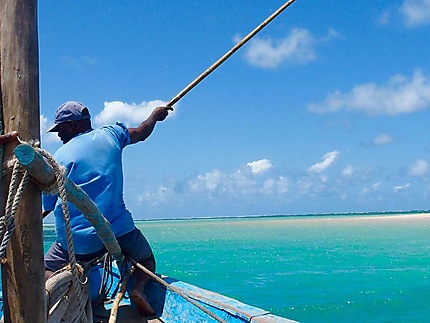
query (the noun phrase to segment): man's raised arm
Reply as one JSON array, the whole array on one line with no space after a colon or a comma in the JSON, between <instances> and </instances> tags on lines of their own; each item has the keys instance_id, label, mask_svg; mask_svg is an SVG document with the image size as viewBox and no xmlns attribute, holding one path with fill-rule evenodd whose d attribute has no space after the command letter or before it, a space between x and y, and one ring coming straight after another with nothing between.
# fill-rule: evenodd
<instances>
[{"instance_id":1,"label":"man's raised arm","mask_svg":"<svg viewBox=\"0 0 430 323\"><path fill-rule=\"evenodd\" d=\"M150 116L137 127L135 128L128 128L132 144L139 142L139 141L143 141L149 137L153 131L156 123L165 120L168 115L169 111L174 109L168 106L166 107L158 107L153 110Z\"/></svg>"}]
</instances>

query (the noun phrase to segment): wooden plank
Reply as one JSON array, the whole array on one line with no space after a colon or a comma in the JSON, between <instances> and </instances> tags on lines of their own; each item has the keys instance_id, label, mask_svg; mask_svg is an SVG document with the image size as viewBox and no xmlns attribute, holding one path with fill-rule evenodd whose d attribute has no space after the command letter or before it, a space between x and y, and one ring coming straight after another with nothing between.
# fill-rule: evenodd
<instances>
[{"instance_id":1,"label":"wooden plank","mask_svg":"<svg viewBox=\"0 0 430 323\"><path fill-rule=\"evenodd\" d=\"M149 319L140 315L136 307L131 305L127 305L123 304L125 305L120 305L118 311L117 322L122 323L162 323L165 322L158 318L151 318ZM101 323L108 323L110 315L110 311L106 310L103 306L99 306L93 311L94 317L94 321Z\"/></svg>"},{"instance_id":2,"label":"wooden plank","mask_svg":"<svg viewBox=\"0 0 430 323\"><path fill-rule=\"evenodd\" d=\"M37 20L37 0L1 0L0 6L0 104L3 114L4 132L17 130L22 140L40 140L40 135L38 43ZM30 182L27 186L16 214L16 227L7 249L7 260L2 266L3 295L5 304L4 313L5 322L41 322L45 321L44 302L44 279L42 222L41 211L40 192L36 185ZM10 177L2 177L0 206L3 211ZM7 146L3 157L7 160L11 158L13 147Z\"/></svg>"}]
</instances>

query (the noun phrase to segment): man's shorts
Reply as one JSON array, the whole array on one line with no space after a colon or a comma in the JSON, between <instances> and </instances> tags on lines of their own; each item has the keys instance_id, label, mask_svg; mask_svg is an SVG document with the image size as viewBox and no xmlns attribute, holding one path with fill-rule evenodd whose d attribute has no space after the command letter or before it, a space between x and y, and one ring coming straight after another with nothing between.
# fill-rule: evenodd
<instances>
[{"instance_id":1,"label":"man's shorts","mask_svg":"<svg viewBox=\"0 0 430 323\"><path fill-rule=\"evenodd\" d=\"M69 263L69 258L68 251L62 248L58 241L55 241L50 248L44 257L45 265L45 269L55 272ZM93 253L81 255L82 254L75 254L75 257L78 262L85 262L90 261L101 256L107 252L103 249Z\"/></svg>"},{"instance_id":2,"label":"man's shorts","mask_svg":"<svg viewBox=\"0 0 430 323\"><path fill-rule=\"evenodd\" d=\"M130 257L136 261L140 263L145 260L152 256L152 250L147 240L138 228L135 227L135 229L128 233L117 238L119 244L124 255Z\"/></svg>"},{"instance_id":3,"label":"man's shorts","mask_svg":"<svg viewBox=\"0 0 430 323\"><path fill-rule=\"evenodd\" d=\"M140 263L152 256L152 251L148 242L139 229L135 227L134 230L117 238L123 254L132 258ZM46 270L56 271L68 264L69 260L69 256L67 250L63 249L57 241L55 241L44 257ZM94 253L83 255L75 254L76 260L84 262L90 261L101 256L107 252L105 248Z\"/></svg>"}]
</instances>

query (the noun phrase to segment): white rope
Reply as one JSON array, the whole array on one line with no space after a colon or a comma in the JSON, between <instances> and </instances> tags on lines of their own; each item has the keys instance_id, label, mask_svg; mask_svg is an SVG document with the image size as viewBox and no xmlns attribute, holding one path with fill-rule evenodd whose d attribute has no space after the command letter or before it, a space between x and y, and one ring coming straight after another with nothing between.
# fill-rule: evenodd
<instances>
[{"instance_id":1,"label":"white rope","mask_svg":"<svg viewBox=\"0 0 430 323\"><path fill-rule=\"evenodd\" d=\"M68 210L68 206L67 193L65 187L65 181L64 170L60 167L52 156L47 152L45 150L39 149L40 153L45 157L47 161L53 169L55 174L56 179L59 192L59 196L61 200L62 206L63 216L65 221L67 244L69 257L69 261L71 269L73 279L73 283L76 293L81 322L87 322L87 318L85 314L85 309L82 303L82 297L81 282L79 278L74 250L72 231L70 223L70 215Z\"/></svg>"},{"instance_id":2,"label":"white rope","mask_svg":"<svg viewBox=\"0 0 430 323\"><path fill-rule=\"evenodd\" d=\"M14 162L11 180L9 187L8 197L5 209L5 213L0 219L0 233L5 235L3 235L0 247L0 259L3 263L6 256L6 251L7 245L13 232L15 228L15 219L14 217L19 204L20 200L25 188L28 181L29 175L26 170L18 186L19 176L21 169L20 163L15 159Z\"/></svg>"}]
</instances>

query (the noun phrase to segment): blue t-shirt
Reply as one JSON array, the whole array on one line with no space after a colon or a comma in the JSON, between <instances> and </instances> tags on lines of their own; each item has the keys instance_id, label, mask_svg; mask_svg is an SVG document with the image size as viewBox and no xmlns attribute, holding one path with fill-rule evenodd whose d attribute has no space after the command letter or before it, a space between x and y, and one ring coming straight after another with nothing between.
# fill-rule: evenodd
<instances>
[{"instance_id":1,"label":"blue t-shirt","mask_svg":"<svg viewBox=\"0 0 430 323\"><path fill-rule=\"evenodd\" d=\"M122 149L130 143L130 137L127 128L121 122L115 125L107 126L79 134L57 150L54 156L55 160L66 168L67 177L84 190L95 203L105 218L110 222L114 234L118 237L134 230L134 223L131 213L126 209L123 196ZM87 254L99 251L104 247L93 226L73 204L68 203L72 229L75 253L80 254ZM43 194L42 201L44 210L54 210L57 240L66 251L67 245L64 220L61 205L61 201L57 196Z\"/></svg>"}]
</instances>

